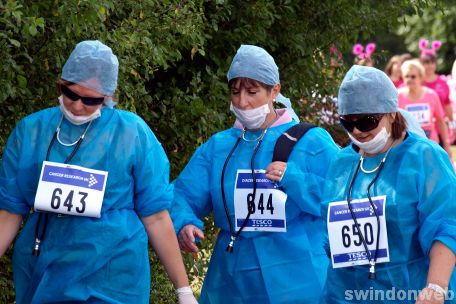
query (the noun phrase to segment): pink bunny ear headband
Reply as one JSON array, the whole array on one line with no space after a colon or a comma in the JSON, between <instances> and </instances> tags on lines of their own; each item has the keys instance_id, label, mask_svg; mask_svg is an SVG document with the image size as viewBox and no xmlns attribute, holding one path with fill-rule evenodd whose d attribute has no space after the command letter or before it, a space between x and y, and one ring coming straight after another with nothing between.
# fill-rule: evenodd
<instances>
[{"instance_id":1,"label":"pink bunny ear headband","mask_svg":"<svg viewBox=\"0 0 456 304\"><path fill-rule=\"evenodd\" d=\"M353 48L352 53L358 57L360 59L370 59L372 53L374 53L376 46L376 44L374 43L368 43L365 48L365 52L363 45L362 45L358 43L353 46Z\"/></svg>"},{"instance_id":2,"label":"pink bunny ear headband","mask_svg":"<svg viewBox=\"0 0 456 304\"><path fill-rule=\"evenodd\" d=\"M428 40L424 39L420 39L419 44L419 48L421 51L421 55L419 56L428 55L436 55L436 51L441 47L442 43L442 42L438 40L432 41L430 50L427 47L429 44Z\"/></svg>"}]
</instances>

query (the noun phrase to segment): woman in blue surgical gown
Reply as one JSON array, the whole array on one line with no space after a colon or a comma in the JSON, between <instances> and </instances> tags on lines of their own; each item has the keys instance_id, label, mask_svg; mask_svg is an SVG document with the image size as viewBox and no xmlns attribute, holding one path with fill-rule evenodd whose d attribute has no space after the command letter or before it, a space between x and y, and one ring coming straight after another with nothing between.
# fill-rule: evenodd
<instances>
[{"instance_id":1,"label":"woman in blue surgical gown","mask_svg":"<svg viewBox=\"0 0 456 304\"><path fill-rule=\"evenodd\" d=\"M145 122L135 114L115 109L110 104L117 85L118 61L110 48L98 41L83 41L77 45L64 66L59 84L61 89L60 106L46 109L28 116L20 121L12 133L4 150L0 171L0 257L4 253L17 234L22 220L27 219L14 247L13 263L16 303L124 303L149 303L150 283L148 240L155 249L179 294L179 303L196 303L188 283L177 241L167 209L172 201L172 187L168 184L169 164L163 148ZM28 214L32 207L35 212Z\"/></svg>"},{"instance_id":2,"label":"woman in blue surgical gown","mask_svg":"<svg viewBox=\"0 0 456 304\"><path fill-rule=\"evenodd\" d=\"M323 214L327 221L329 249L332 264L328 268L328 276L322 303L443 303L446 293L448 303L454 303L454 292L448 288L455 263L456 241L456 176L452 165L445 151L431 141L406 130L405 118L398 111L398 96L393 84L384 73L374 68L353 66L344 78L339 91L339 111L342 123L352 140L352 144L340 151L332 162L328 172L328 182L325 188ZM424 109L416 109L415 115L426 115L418 111Z\"/></svg>"},{"instance_id":3,"label":"woman in blue surgical gown","mask_svg":"<svg viewBox=\"0 0 456 304\"><path fill-rule=\"evenodd\" d=\"M274 109L273 100L280 98L285 103L290 101L279 95L280 86L278 69L273 59L264 49L249 45L242 45L234 57L227 76L231 98L231 108L237 119L233 127L214 135L196 151L184 170L175 181L175 198L171 213L181 248L196 253L195 238L204 238L201 219L213 212L215 224L220 230L203 286L199 303L314 303L319 297L324 283L327 258L322 247L323 222L320 217L320 203L323 184L329 162L338 149L329 134L321 128L310 129L298 142L289 156L288 162L272 161L274 146L280 135L298 122L292 118L292 109Z\"/></svg>"}]
</instances>

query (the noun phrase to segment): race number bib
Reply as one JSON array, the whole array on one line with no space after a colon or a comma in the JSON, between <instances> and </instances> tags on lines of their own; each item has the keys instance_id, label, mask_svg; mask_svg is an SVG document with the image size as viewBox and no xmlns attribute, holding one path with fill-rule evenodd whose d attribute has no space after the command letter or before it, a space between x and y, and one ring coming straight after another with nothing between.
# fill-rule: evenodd
<instances>
[{"instance_id":1,"label":"race number bib","mask_svg":"<svg viewBox=\"0 0 456 304\"><path fill-rule=\"evenodd\" d=\"M287 198L287 194L280 190L276 182L269 180L266 176L265 170L255 170L256 188L256 195L253 199L253 182L251 170L238 170L237 175L234 192L235 221L236 231L240 229L247 215L250 207L251 215L243 230L256 232L260 231L275 232L286 232L286 222L285 203Z\"/></svg>"},{"instance_id":2,"label":"race number bib","mask_svg":"<svg viewBox=\"0 0 456 304\"><path fill-rule=\"evenodd\" d=\"M44 211L70 215L94 217L99 218L103 201L108 172L90 169L78 166L52 162L44 161L39 182L34 204L35 211Z\"/></svg>"},{"instance_id":3,"label":"race number bib","mask_svg":"<svg viewBox=\"0 0 456 304\"><path fill-rule=\"evenodd\" d=\"M412 114L420 124L420 125L424 125L432 123L431 122L431 110L429 105L427 104L414 104L412 105L408 105L406 106L406 110Z\"/></svg>"},{"instance_id":4,"label":"race number bib","mask_svg":"<svg viewBox=\"0 0 456 304\"><path fill-rule=\"evenodd\" d=\"M360 229L357 229L346 201L335 202L329 203L327 222L329 240L331 253L331 257L333 268L338 268L359 265L369 264L368 256L362 241L360 233L362 234L369 250L372 258L375 256L375 251L378 226L374 211L367 198L350 201L352 209L355 215ZM385 216L385 210L386 196L371 197L380 221L380 236L378 253L376 263L389 262L389 253L387 231Z\"/></svg>"}]
</instances>

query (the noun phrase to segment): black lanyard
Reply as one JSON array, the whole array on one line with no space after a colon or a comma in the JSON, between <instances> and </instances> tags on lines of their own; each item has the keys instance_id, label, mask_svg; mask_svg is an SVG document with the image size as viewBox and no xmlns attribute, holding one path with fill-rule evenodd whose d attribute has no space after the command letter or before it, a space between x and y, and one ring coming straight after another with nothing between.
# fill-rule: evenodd
<instances>
[{"instance_id":1,"label":"black lanyard","mask_svg":"<svg viewBox=\"0 0 456 304\"><path fill-rule=\"evenodd\" d=\"M380 220L377 211L376 207L372 201L370 193L370 189L378 178L382 170L387 157L391 147L386 153L381 162L379 166L373 171L365 171L362 167L364 158L365 157L361 156L349 185L347 193L347 204L353 220L361 240L363 244L364 249L367 255L370 266L369 275L369 279L376 279L375 266L378 255L379 244L380 234ZM363 172L370 173L377 171L373 179L369 184L367 188L367 194L369 202L374 212L376 218L377 224L377 235L375 251L373 259L364 237L362 233L355 214L352 208L351 201L351 193L355 180L360 168L361 168Z\"/></svg>"},{"instance_id":2,"label":"black lanyard","mask_svg":"<svg viewBox=\"0 0 456 304\"><path fill-rule=\"evenodd\" d=\"M40 245L44 238L47 228L48 221L48 217L49 213L39 212L37 222L35 228L35 241L34 248L31 255L38 256L40 253ZM92 122L91 120L86 127L83 133L75 143L75 147L69 156L65 159L64 164L69 163L79 149L82 142ZM46 157L46 161L49 161L51 149L57 138L60 143L60 139L58 139L60 132L61 125L63 120L63 114L62 116L49 145L47 150ZM43 225L42 229L40 229L42 219L43 221ZM67 146L74 145L72 144Z\"/></svg>"},{"instance_id":3,"label":"black lanyard","mask_svg":"<svg viewBox=\"0 0 456 304\"><path fill-rule=\"evenodd\" d=\"M229 161L232 155L243 138L245 141L245 134L246 130L244 129L226 158L222 171L221 178L221 191L226 217L229 224L230 234L230 241L225 251L232 253L234 245L235 240L237 239L248 222L251 214L253 213L254 207L252 204L255 204L256 188L256 180L254 166L254 160L257 152L260 146L267 131L267 127L261 134L255 147L251 159L251 170L253 182L253 188L252 199L247 201L248 212L246 217L243 222L239 230L235 232L232 224L227 205L224 187L224 177L226 168Z\"/></svg>"}]
</instances>

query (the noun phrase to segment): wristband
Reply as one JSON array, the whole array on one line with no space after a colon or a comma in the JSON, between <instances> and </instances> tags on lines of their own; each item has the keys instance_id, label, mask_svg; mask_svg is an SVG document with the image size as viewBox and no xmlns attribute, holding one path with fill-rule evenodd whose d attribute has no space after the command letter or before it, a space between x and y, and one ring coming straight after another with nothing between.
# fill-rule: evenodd
<instances>
[{"instance_id":1,"label":"wristband","mask_svg":"<svg viewBox=\"0 0 456 304\"><path fill-rule=\"evenodd\" d=\"M183 287L176 289L176 293L179 295L188 294L193 294L193 292L190 286L186 286L184 287Z\"/></svg>"},{"instance_id":2,"label":"wristband","mask_svg":"<svg viewBox=\"0 0 456 304\"><path fill-rule=\"evenodd\" d=\"M448 295L447 294L446 290L439 285L438 284L428 283L427 287L425 288L428 288L443 295L444 296Z\"/></svg>"}]
</instances>

